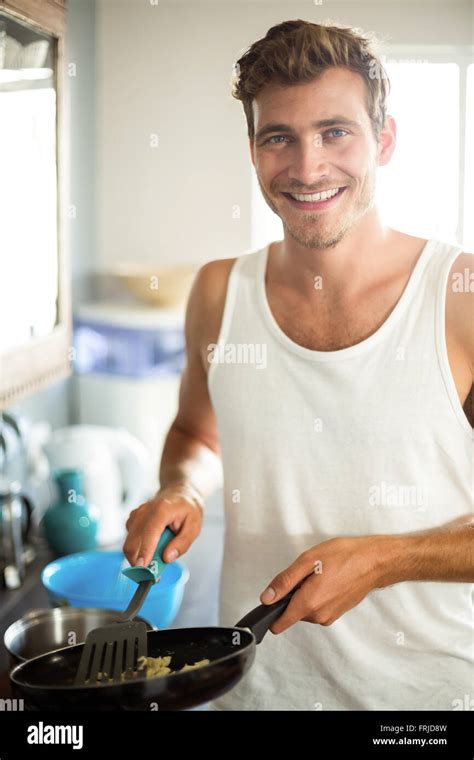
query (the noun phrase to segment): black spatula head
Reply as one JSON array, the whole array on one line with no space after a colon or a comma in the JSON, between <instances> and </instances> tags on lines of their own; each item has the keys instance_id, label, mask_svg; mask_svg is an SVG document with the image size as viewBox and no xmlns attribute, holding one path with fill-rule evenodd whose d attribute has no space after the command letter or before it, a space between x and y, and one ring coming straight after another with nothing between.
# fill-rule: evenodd
<instances>
[{"instance_id":1,"label":"black spatula head","mask_svg":"<svg viewBox=\"0 0 474 760\"><path fill-rule=\"evenodd\" d=\"M92 630L87 635L74 684L78 685L100 681L117 683L128 678L137 677L138 661L140 657L147 657L147 632L145 623L133 621L155 581L151 579L140 582L127 608L117 623Z\"/></svg>"},{"instance_id":2,"label":"black spatula head","mask_svg":"<svg viewBox=\"0 0 474 760\"><path fill-rule=\"evenodd\" d=\"M144 675L145 671L138 671L138 662L140 658L147 656L147 629L144 622L124 622L95 629L89 632L87 636L75 680L75 685L92 684L97 682L116 683L133 678Z\"/></svg>"}]
</instances>

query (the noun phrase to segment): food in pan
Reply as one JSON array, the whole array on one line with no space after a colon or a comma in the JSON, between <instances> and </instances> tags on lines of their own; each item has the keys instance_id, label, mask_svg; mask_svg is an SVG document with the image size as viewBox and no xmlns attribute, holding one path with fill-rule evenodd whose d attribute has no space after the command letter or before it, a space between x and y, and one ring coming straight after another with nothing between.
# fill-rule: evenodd
<instances>
[{"instance_id":1,"label":"food in pan","mask_svg":"<svg viewBox=\"0 0 474 760\"><path fill-rule=\"evenodd\" d=\"M138 660L139 670L146 670L147 677L153 677L183 672L204 666L210 663L210 659L203 659L190 665L186 664L179 670L173 670L169 667L171 663L171 656L165 656L163 657L142 657Z\"/></svg>"},{"instance_id":2,"label":"food in pan","mask_svg":"<svg viewBox=\"0 0 474 760\"><path fill-rule=\"evenodd\" d=\"M205 665L210 664L210 660L208 659L204 659L200 660L195 663L190 665L189 664L185 664L180 670L181 671L173 671L176 672L183 672L204 666Z\"/></svg>"},{"instance_id":3,"label":"food in pan","mask_svg":"<svg viewBox=\"0 0 474 760\"><path fill-rule=\"evenodd\" d=\"M146 670L147 677L152 677L166 675L172 672L171 668L169 666L171 662L171 656L165 656L161 657L140 657L138 661L138 671Z\"/></svg>"},{"instance_id":4,"label":"food in pan","mask_svg":"<svg viewBox=\"0 0 474 760\"><path fill-rule=\"evenodd\" d=\"M172 670L170 666L171 662L171 656L164 656L162 657L141 657L138 661L138 671L146 671L147 678L161 676L183 672L201 667L210 663L210 659L203 659L192 664L186 664L179 670ZM96 680L100 682L113 680L104 672L98 672ZM124 671L121 675L122 682L128 677Z\"/></svg>"}]
</instances>

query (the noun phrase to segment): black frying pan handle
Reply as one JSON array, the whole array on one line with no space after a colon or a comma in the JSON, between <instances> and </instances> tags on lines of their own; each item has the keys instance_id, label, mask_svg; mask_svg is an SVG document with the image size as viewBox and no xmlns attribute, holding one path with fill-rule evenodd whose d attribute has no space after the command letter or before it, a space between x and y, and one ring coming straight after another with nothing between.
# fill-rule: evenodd
<instances>
[{"instance_id":1,"label":"black frying pan handle","mask_svg":"<svg viewBox=\"0 0 474 760\"><path fill-rule=\"evenodd\" d=\"M295 592L300 586L289 592L285 597L273 604L261 604L245 615L236 625L236 627L249 628L255 636L257 644L261 642L273 622L284 612Z\"/></svg>"}]
</instances>

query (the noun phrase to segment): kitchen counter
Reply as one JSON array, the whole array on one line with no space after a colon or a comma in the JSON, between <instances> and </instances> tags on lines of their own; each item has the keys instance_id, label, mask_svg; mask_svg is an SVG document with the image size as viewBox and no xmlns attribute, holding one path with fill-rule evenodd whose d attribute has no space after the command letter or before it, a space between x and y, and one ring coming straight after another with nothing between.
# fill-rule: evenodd
<instances>
[{"instance_id":1,"label":"kitchen counter","mask_svg":"<svg viewBox=\"0 0 474 760\"><path fill-rule=\"evenodd\" d=\"M25 579L22 585L16 589L10 589L0 588L0 623L1 639L3 642L3 632L1 629L3 619L16 609L38 584L40 574L43 568L52 560L52 556L49 551L45 543L41 540L37 540L33 545L36 554L35 558L31 563L27 565ZM48 598L45 591L40 596L41 606L48 605Z\"/></svg>"},{"instance_id":2,"label":"kitchen counter","mask_svg":"<svg viewBox=\"0 0 474 760\"><path fill-rule=\"evenodd\" d=\"M7 699L12 696L11 692L9 676L9 670L0 673L0 699Z\"/></svg>"},{"instance_id":3,"label":"kitchen counter","mask_svg":"<svg viewBox=\"0 0 474 760\"><path fill-rule=\"evenodd\" d=\"M206 502L205 518L202 533L183 558L190 571L190 575L186 588L182 605L172 627L187 627L217 625L218 619L218 594L223 545L224 523L222 500L222 492L218 493ZM11 697L8 673L8 658L3 643L3 635L9 625L33 608L44 608L50 606L47 594L41 585L40 573L43 568L52 558L44 544L40 543L34 548L38 549L36 559L28 566L27 575L24 583L19 589L11 591L0 590L0 699Z\"/></svg>"},{"instance_id":4,"label":"kitchen counter","mask_svg":"<svg viewBox=\"0 0 474 760\"><path fill-rule=\"evenodd\" d=\"M4 588L0 589L0 698L8 698L10 694L10 687L8 675L9 671L9 657L3 643L4 633L9 626L31 609L50 607L48 596L41 583L40 578L41 570L53 559L44 541L38 539L33 544L36 554L35 559L27 566L25 580L19 588L10 590Z\"/></svg>"}]
</instances>

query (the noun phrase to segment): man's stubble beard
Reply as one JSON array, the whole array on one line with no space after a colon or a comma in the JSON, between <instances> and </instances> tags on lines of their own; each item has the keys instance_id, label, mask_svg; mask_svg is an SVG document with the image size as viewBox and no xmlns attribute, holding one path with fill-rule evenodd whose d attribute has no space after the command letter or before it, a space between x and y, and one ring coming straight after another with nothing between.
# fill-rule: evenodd
<instances>
[{"instance_id":1,"label":"man's stubble beard","mask_svg":"<svg viewBox=\"0 0 474 760\"><path fill-rule=\"evenodd\" d=\"M360 218L372 208L375 200L376 173L375 167L368 174L362 186L360 194L356 199L354 207L341 217L335 220L331 229L324 229L324 222L321 226L321 215L310 212L300 212L301 218L299 225L294 224L293 218L288 219L283 217L280 210L265 191L257 174L258 182L263 196L271 209L279 216L282 221L285 232L301 245L307 248L315 248L320 250L334 247L341 241ZM348 184L346 192L351 192L354 184Z\"/></svg>"}]
</instances>

